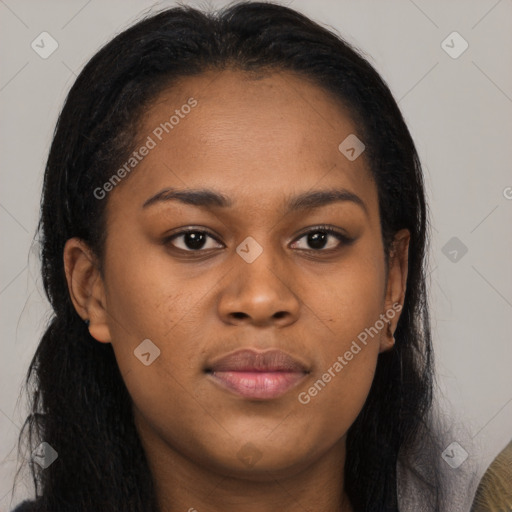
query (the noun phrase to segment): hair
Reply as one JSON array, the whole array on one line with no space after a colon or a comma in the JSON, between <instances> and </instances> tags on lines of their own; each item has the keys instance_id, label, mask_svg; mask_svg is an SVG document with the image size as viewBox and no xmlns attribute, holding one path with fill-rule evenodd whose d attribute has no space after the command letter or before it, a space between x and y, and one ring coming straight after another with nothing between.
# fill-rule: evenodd
<instances>
[{"instance_id":1,"label":"hair","mask_svg":"<svg viewBox=\"0 0 512 512\"><path fill-rule=\"evenodd\" d=\"M111 344L96 343L74 308L69 295L63 264L63 249L68 238L81 237L92 249L102 263L106 235L105 208L108 200L97 200L92 191L108 180L133 149L144 114L160 92L175 85L180 78L229 69L260 73L289 72L316 84L348 109L366 146L365 154L378 191L382 236L386 262L393 249L393 235L403 227L410 231L407 289L402 313L395 334L395 349L379 355L374 380L363 408L346 435L345 488L355 511L398 511L397 463L413 458L433 430L426 420L432 407L434 378L425 271L429 228L421 165L411 136L388 86L361 53L337 35L290 8L269 3L245 2L207 13L183 5L149 15L115 37L91 58L70 90L58 120L45 171L38 236L40 240L44 288L54 313L32 359L25 381L30 400L30 413L23 426L18 446L26 435L31 448L45 440L58 452L58 461L43 470L36 464L30 463L39 511L61 511L156 512L158 508L148 464L133 421L131 399L120 374ZM420 478L428 510L439 510L442 494L436 474ZM421 469L411 466L412 473L421 474Z\"/></svg>"}]
</instances>

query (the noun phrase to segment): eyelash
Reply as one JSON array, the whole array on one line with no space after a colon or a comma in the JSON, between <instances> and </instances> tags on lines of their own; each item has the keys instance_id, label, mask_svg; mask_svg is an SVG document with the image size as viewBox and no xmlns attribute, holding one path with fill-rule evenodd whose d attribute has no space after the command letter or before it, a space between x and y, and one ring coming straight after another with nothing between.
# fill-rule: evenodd
<instances>
[{"instance_id":1,"label":"eyelash","mask_svg":"<svg viewBox=\"0 0 512 512\"><path fill-rule=\"evenodd\" d=\"M338 250L343 246L349 245L355 240L327 225L318 225L299 235L292 243L295 243L310 234L320 232L333 236L341 243L339 247L328 249L297 249L303 251L317 253L323 252L326 253L331 253ZM197 233L206 234L220 244L221 243L214 234L204 228L200 229L196 228L189 228L173 234L163 239L164 245L169 245L175 239L189 233ZM212 249L201 249L195 250L187 249L183 249L173 246L173 249L186 253L199 253L206 252Z\"/></svg>"}]
</instances>

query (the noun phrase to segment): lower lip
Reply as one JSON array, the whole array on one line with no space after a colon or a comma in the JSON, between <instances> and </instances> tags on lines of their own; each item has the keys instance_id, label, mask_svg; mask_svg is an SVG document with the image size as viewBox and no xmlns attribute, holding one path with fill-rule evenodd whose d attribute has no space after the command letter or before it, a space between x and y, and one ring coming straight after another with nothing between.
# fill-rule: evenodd
<instances>
[{"instance_id":1,"label":"lower lip","mask_svg":"<svg viewBox=\"0 0 512 512\"><path fill-rule=\"evenodd\" d=\"M296 372L284 372L280 371L270 372L258 372L220 371L210 373L214 380L226 388L245 398L258 399L263 400L276 398L281 396L297 385L300 381L306 377L306 373Z\"/></svg>"}]
</instances>

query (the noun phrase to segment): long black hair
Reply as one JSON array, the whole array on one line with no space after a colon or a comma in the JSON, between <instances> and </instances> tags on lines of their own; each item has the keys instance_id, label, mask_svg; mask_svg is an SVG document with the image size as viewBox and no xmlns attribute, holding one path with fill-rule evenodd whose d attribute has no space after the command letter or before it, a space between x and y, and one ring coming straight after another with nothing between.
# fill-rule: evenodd
<instances>
[{"instance_id":1,"label":"long black hair","mask_svg":"<svg viewBox=\"0 0 512 512\"><path fill-rule=\"evenodd\" d=\"M98 200L92 191L107 181L132 150L144 111L163 89L171 86L181 77L201 74L207 70L233 69L258 72L289 71L317 84L348 108L364 141L371 172L377 186L382 230L386 259L392 249L393 234L405 227L411 232L405 302L395 334L395 349L379 355L375 377L365 405L348 432L344 484L355 511L398 511L398 464L406 460L411 474L418 474L429 510L439 510L442 495L435 471L426 478L413 462L430 431L427 419L432 406L433 366L425 276L428 223L422 172L413 140L387 84L359 52L337 35L290 8L274 4L242 2L209 14L185 6L168 9L149 15L113 39L93 56L73 84L59 118L46 166L39 227L43 283L54 314L32 360L25 382L31 396L31 410L19 439L27 435L31 449L44 440L58 452L58 460L44 470L36 463L31 464L39 511L157 512L155 493L146 458L134 425L130 398L119 371L111 344L95 343L70 301L63 265L63 248L68 238L81 237L102 261L105 238L105 209L108 199Z\"/></svg>"}]
</instances>

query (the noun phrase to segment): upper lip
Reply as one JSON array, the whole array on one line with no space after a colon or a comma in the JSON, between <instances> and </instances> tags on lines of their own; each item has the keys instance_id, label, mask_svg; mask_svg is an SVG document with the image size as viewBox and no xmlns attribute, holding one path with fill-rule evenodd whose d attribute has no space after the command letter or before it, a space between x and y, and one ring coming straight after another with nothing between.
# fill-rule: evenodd
<instances>
[{"instance_id":1,"label":"upper lip","mask_svg":"<svg viewBox=\"0 0 512 512\"><path fill-rule=\"evenodd\" d=\"M306 365L297 359L282 351L277 349L273 349L264 351L259 351L252 349L241 349L213 360L206 368L206 372L240 371L238 372L301 372L308 373L309 371Z\"/></svg>"}]
</instances>

